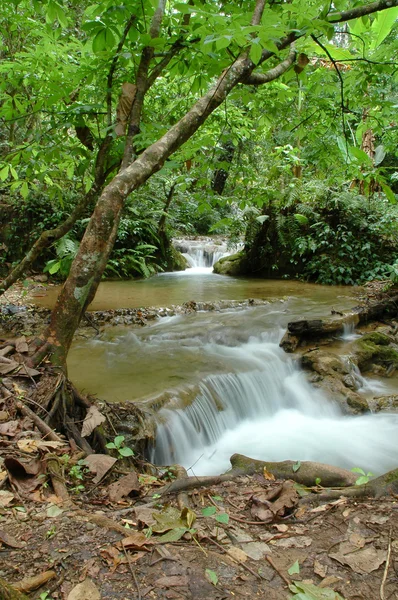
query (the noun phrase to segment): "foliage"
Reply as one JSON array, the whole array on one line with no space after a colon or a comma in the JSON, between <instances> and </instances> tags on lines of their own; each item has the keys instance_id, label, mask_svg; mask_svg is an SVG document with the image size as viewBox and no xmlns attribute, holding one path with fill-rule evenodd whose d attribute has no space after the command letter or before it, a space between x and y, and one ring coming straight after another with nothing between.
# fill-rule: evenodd
<instances>
[{"instance_id":1,"label":"foliage","mask_svg":"<svg viewBox=\"0 0 398 600\"><path fill-rule=\"evenodd\" d=\"M113 442L106 443L106 448L116 450L119 458L122 458L134 456L134 451L130 448L124 445L125 436L116 436Z\"/></svg>"},{"instance_id":2,"label":"foliage","mask_svg":"<svg viewBox=\"0 0 398 600\"><path fill-rule=\"evenodd\" d=\"M370 472L364 473L366 472L362 469L357 467L351 469L352 472L361 474L360 475L360 477L355 481L355 485L363 485L369 482L370 478L374 476L374 474Z\"/></svg>"},{"instance_id":3,"label":"foliage","mask_svg":"<svg viewBox=\"0 0 398 600\"><path fill-rule=\"evenodd\" d=\"M257 262L265 264L279 254L285 263L280 262L282 272L294 274L324 284L358 284L375 279L385 279L392 268L398 245L398 208L388 203L387 199L381 195L376 195L371 200L358 194L354 190L330 188L316 180L306 183L301 180L297 180L291 183L279 201L269 202L264 209L269 212L269 220L261 224L253 221L247 242L249 249L256 249ZM263 238L266 229L265 243L261 243L261 234Z\"/></svg>"}]
</instances>

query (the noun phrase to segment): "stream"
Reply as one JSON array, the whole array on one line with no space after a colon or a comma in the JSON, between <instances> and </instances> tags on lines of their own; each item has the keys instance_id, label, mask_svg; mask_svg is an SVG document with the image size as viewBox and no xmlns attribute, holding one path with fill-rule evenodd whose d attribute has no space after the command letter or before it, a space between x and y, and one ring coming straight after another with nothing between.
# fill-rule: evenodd
<instances>
[{"instance_id":1,"label":"stream","mask_svg":"<svg viewBox=\"0 0 398 600\"><path fill-rule=\"evenodd\" d=\"M150 451L150 458L157 464L180 463L196 475L220 473L228 469L230 455L240 453L263 460L312 460L349 468L360 467L377 475L398 466L398 415L385 413L354 416L343 415L339 406L327 399L322 392L309 384L292 357L279 348L279 342L289 320L327 316L331 309L346 310L357 304L354 288L320 286L293 281L276 281L226 277L212 274L211 267L197 265L183 272L162 274L147 280L102 283L92 309L140 306L167 306L188 301L253 298L270 300L269 304L164 317L143 328L113 327L90 339L76 338L68 358L69 375L79 388L109 401L136 400L143 408L154 397L167 393L167 401L157 414L157 443ZM361 378L364 393L371 396L397 392L396 380L374 380ZM342 354L347 341L342 339Z\"/></svg>"}]
</instances>

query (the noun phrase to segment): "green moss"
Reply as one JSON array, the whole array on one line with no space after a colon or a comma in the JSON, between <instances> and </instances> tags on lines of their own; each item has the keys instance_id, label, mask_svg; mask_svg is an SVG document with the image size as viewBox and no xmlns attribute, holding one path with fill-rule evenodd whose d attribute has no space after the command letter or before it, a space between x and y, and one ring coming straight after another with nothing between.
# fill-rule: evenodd
<instances>
[{"instance_id":1,"label":"green moss","mask_svg":"<svg viewBox=\"0 0 398 600\"><path fill-rule=\"evenodd\" d=\"M221 258L220 260L216 262L213 268L215 273L219 274L232 275L239 275L245 272L244 264L243 263L245 259L245 255L243 251L241 251L232 255Z\"/></svg>"},{"instance_id":2,"label":"green moss","mask_svg":"<svg viewBox=\"0 0 398 600\"><path fill-rule=\"evenodd\" d=\"M374 332L369 334L365 334L361 339L357 340L354 346L354 350L358 365L361 368L365 368L369 367L371 363L379 364L383 365L388 364L393 364L398 366L398 351L390 345L391 339L386 335L378 332Z\"/></svg>"},{"instance_id":3,"label":"green moss","mask_svg":"<svg viewBox=\"0 0 398 600\"><path fill-rule=\"evenodd\" d=\"M371 332L373 333L364 334L361 339L361 341L368 342L372 343L379 346L386 346L390 344L391 340L391 338L387 335L380 332Z\"/></svg>"}]
</instances>

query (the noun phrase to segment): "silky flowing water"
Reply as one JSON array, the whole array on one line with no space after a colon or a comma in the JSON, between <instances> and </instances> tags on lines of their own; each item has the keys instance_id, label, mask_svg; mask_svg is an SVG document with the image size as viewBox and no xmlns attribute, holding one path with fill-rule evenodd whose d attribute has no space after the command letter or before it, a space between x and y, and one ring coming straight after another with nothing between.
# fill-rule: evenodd
<instances>
[{"instance_id":1,"label":"silky flowing water","mask_svg":"<svg viewBox=\"0 0 398 600\"><path fill-rule=\"evenodd\" d=\"M327 316L331 310L347 310L357 303L353 288L320 286L293 281L277 281L219 276L208 266L227 251L222 247L210 248L188 243L185 253L192 267L181 273L160 274L148 280L103 282L90 310L145 307L164 307L192 300L214 302L220 300L266 299L271 302L258 306L202 312L162 318L143 328L109 328L96 337L76 340L68 357L69 376L80 389L110 401L136 400L144 410L153 397L165 398L165 403L156 415L157 425L156 445L149 450L151 459L158 464L180 463L197 475L224 472L229 466L229 457L236 452L255 458L269 460L313 460L349 468L358 467L377 474L398 466L398 414L370 414L356 417L344 415L339 406L325 397L321 391L311 386L293 359L279 348L279 343L288 322L295 319ZM397 381L365 379L353 366L352 372L366 397L396 392ZM345 345L357 335L348 326L340 341L339 353L344 354ZM50 290L47 295L35 300L43 306L52 306L57 290Z\"/></svg>"}]
</instances>

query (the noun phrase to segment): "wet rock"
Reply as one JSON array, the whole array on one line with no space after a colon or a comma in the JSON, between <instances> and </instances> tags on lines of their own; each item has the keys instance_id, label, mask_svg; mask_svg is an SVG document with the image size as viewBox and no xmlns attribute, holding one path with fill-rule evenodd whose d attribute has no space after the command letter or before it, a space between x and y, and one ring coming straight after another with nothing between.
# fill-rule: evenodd
<instances>
[{"instance_id":1,"label":"wet rock","mask_svg":"<svg viewBox=\"0 0 398 600\"><path fill-rule=\"evenodd\" d=\"M389 395L387 396L382 396L375 398L371 401L371 407L374 412L389 411L398 412L398 395Z\"/></svg>"},{"instance_id":2,"label":"wet rock","mask_svg":"<svg viewBox=\"0 0 398 600\"><path fill-rule=\"evenodd\" d=\"M214 273L226 275L238 275L246 273L245 262L246 258L244 253L245 252L241 251L239 252L222 258L214 264L213 269Z\"/></svg>"},{"instance_id":3,"label":"wet rock","mask_svg":"<svg viewBox=\"0 0 398 600\"><path fill-rule=\"evenodd\" d=\"M364 335L354 343L353 348L354 359L356 363L361 370L370 370L374 365L378 365L382 367L387 371L391 364L393 368L398 368L398 346L394 343L394 339L388 335L380 332L373 332Z\"/></svg>"}]
</instances>

